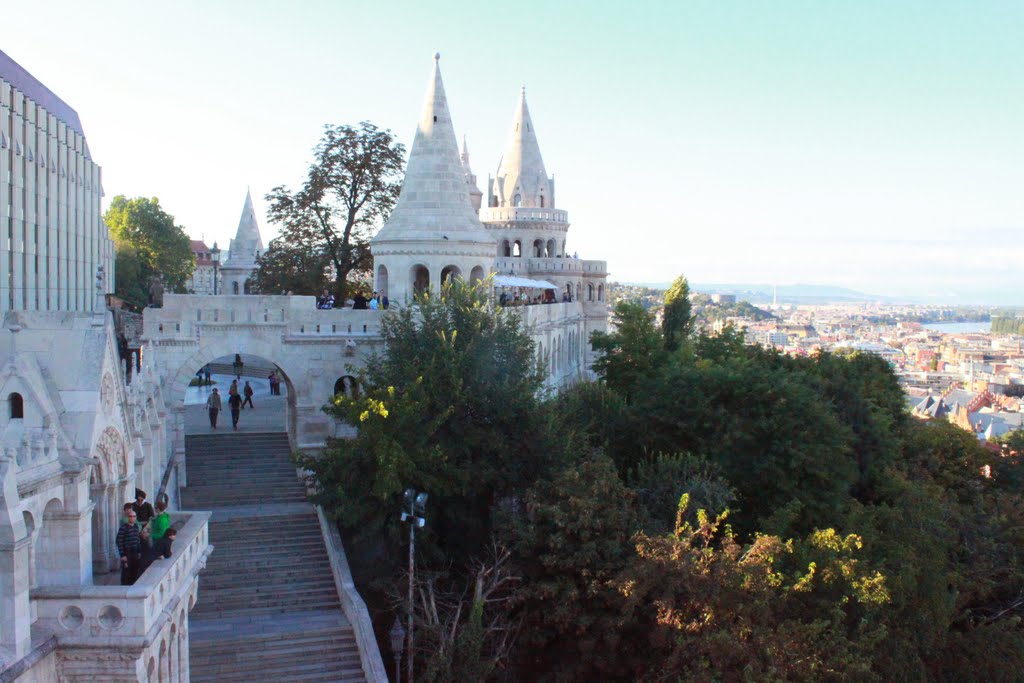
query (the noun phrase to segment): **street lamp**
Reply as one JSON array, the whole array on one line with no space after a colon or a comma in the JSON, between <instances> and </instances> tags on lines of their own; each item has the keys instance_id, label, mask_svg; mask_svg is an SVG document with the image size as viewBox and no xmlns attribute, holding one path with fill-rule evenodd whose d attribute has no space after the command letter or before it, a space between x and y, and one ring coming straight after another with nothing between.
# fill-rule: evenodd
<instances>
[{"instance_id":1,"label":"street lamp","mask_svg":"<svg viewBox=\"0 0 1024 683\"><path fill-rule=\"evenodd\" d=\"M429 496L424 492L418 492L414 489L410 488L404 492L401 520L410 524L409 562L408 613L408 646L409 654L407 660L407 678L409 683L413 683L414 641L414 624L413 620L414 600L414 580L415 562L414 558L415 536L415 529L425 527L425 507Z\"/></svg>"},{"instance_id":2,"label":"street lamp","mask_svg":"<svg viewBox=\"0 0 1024 683\"><path fill-rule=\"evenodd\" d=\"M401 671L400 664L406 635L406 631L402 626L400 617L396 615L396 619L389 633L391 647L395 661L395 683L401 683Z\"/></svg>"},{"instance_id":3,"label":"street lamp","mask_svg":"<svg viewBox=\"0 0 1024 683\"><path fill-rule=\"evenodd\" d=\"M220 264L221 251L218 247L215 240L213 247L210 250L210 254L213 266L213 294L216 296L218 292L218 268Z\"/></svg>"}]
</instances>

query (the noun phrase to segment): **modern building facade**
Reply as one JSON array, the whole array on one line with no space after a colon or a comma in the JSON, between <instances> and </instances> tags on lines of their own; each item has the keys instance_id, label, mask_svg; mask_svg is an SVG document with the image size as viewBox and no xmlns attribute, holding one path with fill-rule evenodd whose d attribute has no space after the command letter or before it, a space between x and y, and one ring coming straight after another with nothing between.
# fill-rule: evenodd
<instances>
[{"instance_id":1,"label":"modern building facade","mask_svg":"<svg viewBox=\"0 0 1024 683\"><path fill-rule=\"evenodd\" d=\"M99 209L103 192L101 169L93 160L78 113L7 55L0 50L0 311L17 310L61 311L102 311L103 299L95 295L98 286L102 295L114 290L114 248Z\"/></svg>"}]
</instances>

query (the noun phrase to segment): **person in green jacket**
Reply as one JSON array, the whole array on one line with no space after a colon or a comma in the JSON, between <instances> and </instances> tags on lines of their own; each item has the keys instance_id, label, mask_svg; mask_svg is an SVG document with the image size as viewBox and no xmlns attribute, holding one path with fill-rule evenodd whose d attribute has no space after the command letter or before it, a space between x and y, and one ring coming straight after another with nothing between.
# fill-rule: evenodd
<instances>
[{"instance_id":1,"label":"person in green jacket","mask_svg":"<svg viewBox=\"0 0 1024 683\"><path fill-rule=\"evenodd\" d=\"M169 515L166 511L168 505L166 496L162 496L156 503L156 514L150 522L150 535L151 541L155 542L163 537L170 525Z\"/></svg>"}]
</instances>

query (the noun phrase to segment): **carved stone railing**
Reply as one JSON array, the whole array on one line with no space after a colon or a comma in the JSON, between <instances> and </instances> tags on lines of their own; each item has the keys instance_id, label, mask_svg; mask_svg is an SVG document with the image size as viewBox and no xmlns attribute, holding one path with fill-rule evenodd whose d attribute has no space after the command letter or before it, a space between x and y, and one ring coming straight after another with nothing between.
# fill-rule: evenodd
<instances>
[{"instance_id":1,"label":"carved stone railing","mask_svg":"<svg viewBox=\"0 0 1024 683\"><path fill-rule=\"evenodd\" d=\"M353 629L359 652L362 667L366 680L371 683L387 683L388 678L380 653L367 607L356 589L347 560L341 538L336 526L328 520L321 507L316 505L317 514L327 549L336 587L343 611Z\"/></svg>"},{"instance_id":2,"label":"carved stone railing","mask_svg":"<svg viewBox=\"0 0 1024 683\"><path fill-rule=\"evenodd\" d=\"M208 530L209 512L179 512L170 514L172 525L179 527L171 559L156 560L132 586L91 585L87 586L43 586L31 590L30 598L37 615L37 624L53 632L61 644L85 647L142 647L152 639L152 633L163 626L180 601L189 599L199 573L205 566L208 555L214 549L209 545Z\"/></svg>"},{"instance_id":3,"label":"carved stone railing","mask_svg":"<svg viewBox=\"0 0 1024 683\"><path fill-rule=\"evenodd\" d=\"M564 223L568 223L568 214L566 210L535 207L482 207L480 213L480 221L485 222L495 222L530 221Z\"/></svg>"}]
</instances>

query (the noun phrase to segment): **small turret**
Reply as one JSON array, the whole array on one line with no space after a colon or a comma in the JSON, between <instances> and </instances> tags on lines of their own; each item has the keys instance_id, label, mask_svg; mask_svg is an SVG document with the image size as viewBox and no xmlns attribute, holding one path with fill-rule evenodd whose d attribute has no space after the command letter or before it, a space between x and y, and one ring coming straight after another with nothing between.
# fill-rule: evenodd
<instances>
[{"instance_id":1,"label":"small turret","mask_svg":"<svg viewBox=\"0 0 1024 683\"><path fill-rule=\"evenodd\" d=\"M470 164L470 157L465 135L463 139L462 151L460 157L466 177L466 181L469 189L469 195L475 211L479 211L481 207L483 193L478 189L476 176L472 171Z\"/></svg>"},{"instance_id":2,"label":"small turret","mask_svg":"<svg viewBox=\"0 0 1024 683\"><path fill-rule=\"evenodd\" d=\"M264 249L250 193L248 190L235 237L230 240L229 255L220 268L224 294L247 294L248 282L256 266L256 260Z\"/></svg>"}]
</instances>

